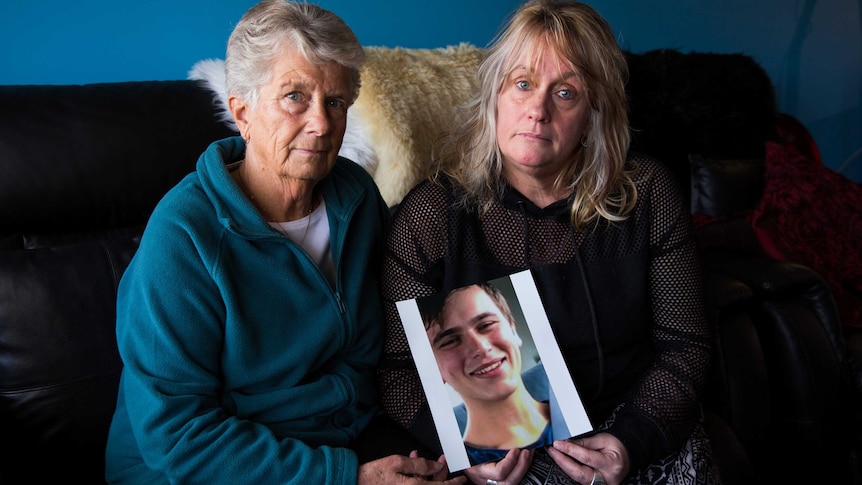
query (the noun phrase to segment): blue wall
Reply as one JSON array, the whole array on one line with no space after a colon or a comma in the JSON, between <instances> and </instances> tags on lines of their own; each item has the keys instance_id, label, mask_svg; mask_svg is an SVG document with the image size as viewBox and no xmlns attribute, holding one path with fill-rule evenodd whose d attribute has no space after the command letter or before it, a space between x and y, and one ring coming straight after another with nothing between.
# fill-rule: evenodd
<instances>
[{"instance_id":1,"label":"blue wall","mask_svg":"<svg viewBox=\"0 0 862 485\"><path fill-rule=\"evenodd\" d=\"M767 70L775 86L780 109L799 118L814 134L827 165L859 182L862 178L862 0L596 0L590 1L614 26L623 47L636 53L656 48L749 54ZM4 1L0 8L0 84L57 84L182 78L198 59L223 57L225 42L235 21L256 0L149 0L145 2L120 2L109 0L45 0L37 1ZM496 32L498 25L521 0L418 0L407 2L376 0L316 0L319 4L336 12L349 23L363 44L431 48L466 42L484 46Z\"/></svg>"}]
</instances>

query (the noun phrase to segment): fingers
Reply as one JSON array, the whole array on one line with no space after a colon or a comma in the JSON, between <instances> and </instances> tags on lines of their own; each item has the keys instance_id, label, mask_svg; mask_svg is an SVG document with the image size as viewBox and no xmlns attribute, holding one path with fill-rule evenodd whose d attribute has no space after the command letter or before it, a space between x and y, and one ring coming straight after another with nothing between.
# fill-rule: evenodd
<instances>
[{"instance_id":1,"label":"fingers","mask_svg":"<svg viewBox=\"0 0 862 485\"><path fill-rule=\"evenodd\" d=\"M504 458L497 462L485 463L471 467L464 472L473 483L484 484L489 479L497 481L499 485L518 484L526 474L532 461L533 454L533 450L519 449L510 449Z\"/></svg>"},{"instance_id":2,"label":"fingers","mask_svg":"<svg viewBox=\"0 0 862 485\"><path fill-rule=\"evenodd\" d=\"M396 467L396 471L405 475L420 476L433 476L442 472L444 479L447 473L447 470L444 464L426 459L417 457L401 457L402 459L400 464Z\"/></svg>"},{"instance_id":3,"label":"fingers","mask_svg":"<svg viewBox=\"0 0 862 485\"><path fill-rule=\"evenodd\" d=\"M579 481L592 481L594 470L599 472L608 483L618 483L627 476L629 469L628 455L624 445L614 436L608 433L599 433L590 437L568 441L566 440L554 442L553 446L548 448L549 456L572 478Z\"/></svg>"},{"instance_id":4,"label":"fingers","mask_svg":"<svg viewBox=\"0 0 862 485\"><path fill-rule=\"evenodd\" d=\"M491 478L500 477L498 480L504 479L508 477L516 466L520 457L529 451L515 448L509 450L505 456L500 460L493 464L494 474L489 476Z\"/></svg>"},{"instance_id":5,"label":"fingers","mask_svg":"<svg viewBox=\"0 0 862 485\"><path fill-rule=\"evenodd\" d=\"M430 482L441 483L445 485L458 485L466 483L466 477L462 476L452 478L447 480L448 471L444 460L434 461L418 457L418 453L412 452L407 456L393 455L360 465L357 480L358 485L378 485L382 483L391 484L417 484Z\"/></svg>"},{"instance_id":6,"label":"fingers","mask_svg":"<svg viewBox=\"0 0 862 485\"><path fill-rule=\"evenodd\" d=\"M417 453L411 451L410 456L393 455L370 462L366 464L386 472L411 477L430 477L442 471L446 472L445 464L419 457Z\"/></svg>"},{"instance_id":7,"label":"fingers","mask_svg":"<svg viewBox=\"0 0 862 485\"><path fill-rule=\"evenodd\" d=\"M596 465L595 458L601 454L596 452L592 449L587 447L588 443L583 440L570 441L566 440L559 440L554 442L552 447L549 447L549 449L555 450L580 463L593 467Z\"/></svg>"},{"instance_id":8,"label":"fingers","mask_svg":"<svg viewBox=\"0 0 862 485\"><path fill-rule=\"evenodd\" d=\"M458 485L467 483L467 477L463 476L459 476L443 482L441 482L445 485Z\"/></svg>"},{"instance_id":9,"label":"fingers","mask_svg":"<svg viewBox=\"0 0 862 485\"><path fill-rule=\"evenodd\" d=\"M575 444L563 441L556 441L553 446L547 448L548 454L567 475L580 483L589 483L592 481L594 469L573 458L568 452L576 449L566 445L571 445L583 451L583 448Z\"/></svg>"},{"instance_id":10,"label":"fingers","mask_svg":"<svg viewBox=\"0 0 862 485\"><path fill-rule=\"evenodd\" d=\"M435 474L429 478L433 481L443 481L447 478L448 474L448 467L444 455L440 455L440 456L436 462L442 465L441 469Z\"/></svg>"},{"instance_id":11,"label":"fingers","mask_svg":"<svg viewBox=\"0 0 862 485\"><path fill-rule=\"evenodd\" d=\"M445 457L446 456L441 454L438 458L436 462L438 465L438 471L430 474L419 474L403 473L406 475L415 476L422 479L424 481L426 480L434 482L451 483L466 483L466 477L456 477L450 480L447 480L449 473ZM409 453L409 459L416 459L430 463L434 463L429 460L421 459L419 456L418 451L414 450Z\"/></svg>"},{"instance_id":12,"label":"fingers","mask_svg":"<svg viewBox=\"0 0 862 485\"><path fill-rule=\"evenodd\" d=\"M478 465L469 468L464 471L465 475L469 478L472 483L484 483L487 477L481 470L483 465Z\"/></svg>"},{"instance_id":13,"label":"fingers","mask_svg":"<svg viewBox=\"0 0 862 485\"><path fill-rule=\"evenodd\" d=\"M531 465L533 456L533 450L521 450L521 452L518 456L514 466L506 478L508 483L516 484L520 483L523 477L525 476Z\"/></svg>"}]
</instances>

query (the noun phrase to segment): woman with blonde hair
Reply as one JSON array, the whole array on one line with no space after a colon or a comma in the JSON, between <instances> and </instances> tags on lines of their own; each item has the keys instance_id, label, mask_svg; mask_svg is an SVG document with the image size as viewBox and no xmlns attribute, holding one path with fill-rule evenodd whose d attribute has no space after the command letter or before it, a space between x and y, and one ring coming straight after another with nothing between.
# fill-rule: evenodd
<instances>
[{"instance_id":1,"label":"woman with blonde hair","mask_svg":"<svg viewBox=\"0 0 862 485\"><path fill-rule=\"evenodd\" d=\"M421 438L430 418L417 373L408 358L407 344L393 303L492 279L526 269L531 270L568 369L545 369L571 374L596 429L592 435L556 442L546 452L513 450L496 464L473 467L466 473L476 484L516 483L526 474L556 473L581 483L718 483L709 444L701 422L700 395L707 376L711 348L703 298L703 283L689 213L671 175L658 161L629 151L626 60L607 23L595 10L582 2L535 0L519 8L491 47L479 69L480 91L465 109L464 119L440 151L441 168L433 179L420 183L404 199L394 217L384 264L383 287L388 323L380 381L385 409L399 422Z\"/></svg>"}]
</instances>

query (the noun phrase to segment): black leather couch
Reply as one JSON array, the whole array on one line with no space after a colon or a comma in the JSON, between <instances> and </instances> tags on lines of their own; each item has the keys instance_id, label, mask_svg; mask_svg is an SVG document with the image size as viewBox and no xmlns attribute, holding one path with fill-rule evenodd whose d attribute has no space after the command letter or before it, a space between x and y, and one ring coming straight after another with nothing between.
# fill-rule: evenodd
<instances>
[{"instance_id":1,"label":"black leather couch","mask_svg":"<svg viewBox=\"0 0 862 485\"><path fill-rule=\"evenodd\" d=\"M168 189L193 168L199 154L211 141L233 134L218 119L210 93L193 81L157 81L66 86L0 86L0 353L0 483L102 483L103 453L121 368L114 335L116 288L153 206ZM705 397L709 428L726 483L834 481L838 483L859 483L859 467L851 438L855 403L842 329L829 288L817 273L799 264L778 262L713 244L703 252L710 318L715 330L715 359ZM762 157L763 142L774 137L775 100L766 74L746 56L685 54L662 51L630 56L634 148L665 159L688 189L690 155Z\"/></svg>"}]
</instances>

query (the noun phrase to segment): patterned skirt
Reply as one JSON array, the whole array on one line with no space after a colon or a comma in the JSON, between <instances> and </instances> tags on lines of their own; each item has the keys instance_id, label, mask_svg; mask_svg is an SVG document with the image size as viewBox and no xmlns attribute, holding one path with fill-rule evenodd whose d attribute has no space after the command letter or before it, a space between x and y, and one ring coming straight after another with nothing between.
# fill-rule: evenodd
<instances>
[{"instance_id":1,"label":"patterned skirt","mask_svg":"<svg viewBox=\"0 0 862 485\"><path fill-rule=\"evenodd\" d=\"M702 423L697 425L690 437L679 452L670 455L658 462L644 467L626 479L623 485L720 485L721 481L717 467L713 459L710 443ZM563 472L544 449L536 449L530 470L521 482L522 485L570 485L578 483Z\"/></svg>"}]
</instances>

